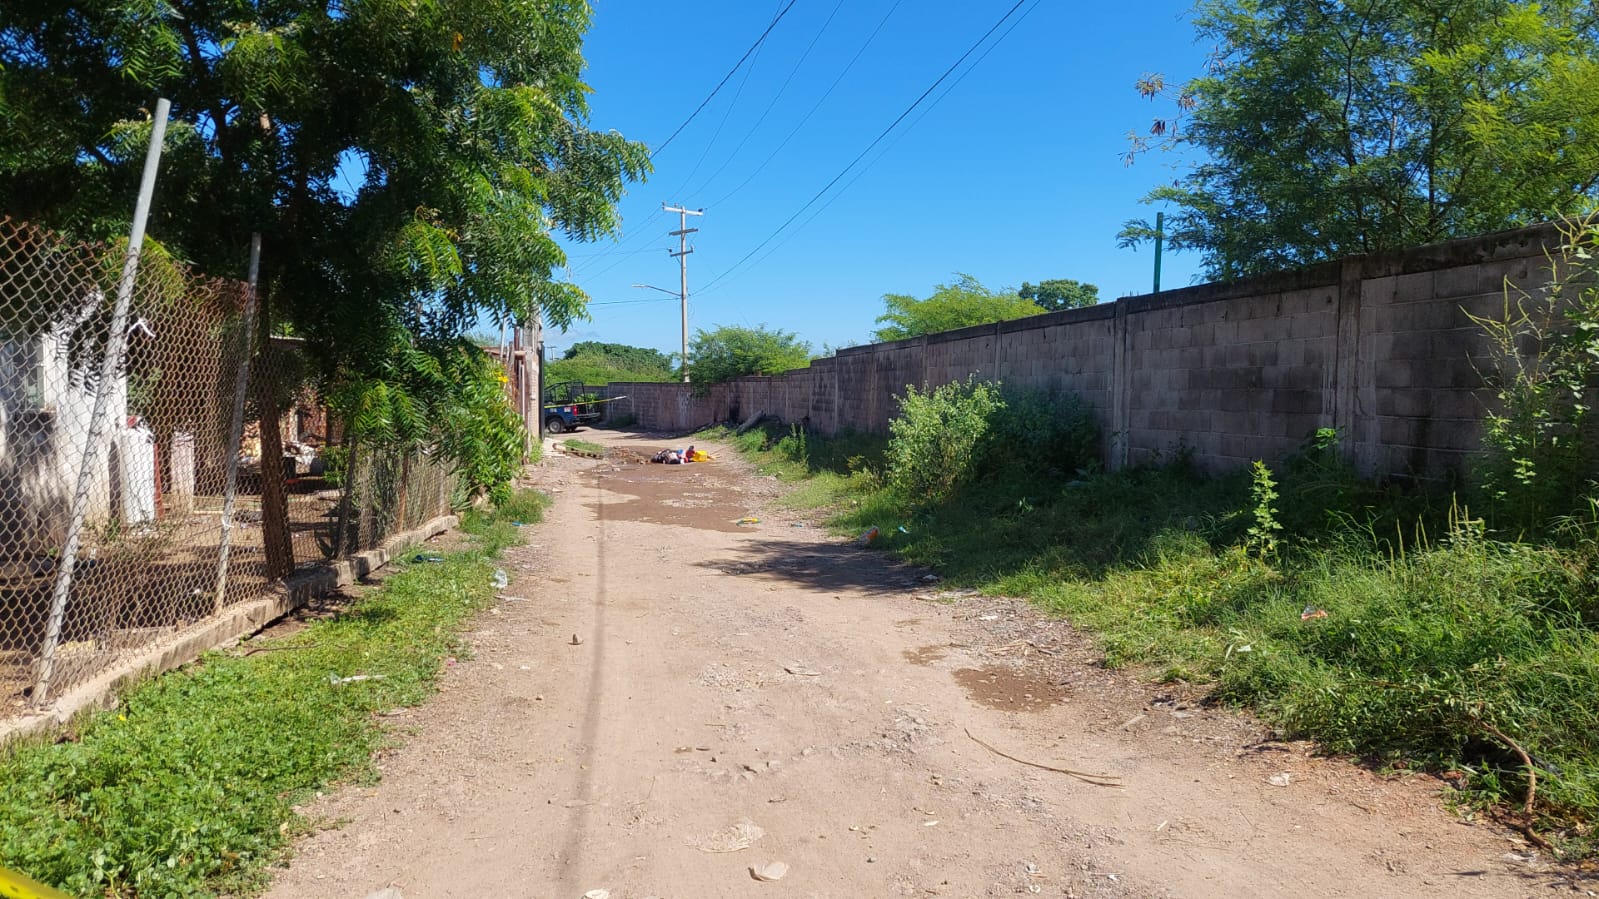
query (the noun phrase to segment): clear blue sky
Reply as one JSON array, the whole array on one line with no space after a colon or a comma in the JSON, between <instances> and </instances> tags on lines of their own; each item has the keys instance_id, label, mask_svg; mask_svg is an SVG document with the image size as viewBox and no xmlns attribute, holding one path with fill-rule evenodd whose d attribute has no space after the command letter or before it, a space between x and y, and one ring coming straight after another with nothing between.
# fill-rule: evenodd
<instances>
[{"instance_id":1,"label":"clear blue sky","mask_svg":"<svg viewBox=\"0 0 1599 899\"><path fill-rule=\"evenodd\" d=\"M737 264L836 176L1012 6L1009 0L797 0L760 48L684 131L654 157L655 174L628 192L620 240L570 246L570 277L593 298L592 321L545 335L553 357L578 340L603 340L676 351L680 342L677 298L630 286L642 282L677 291L675 217L658 212L662 203L705 209L689 260L690 329L762 324L795 333L815 347L868 342L885 292L924 296L959 270L994 288L1058 277L1092 281L1106 300L1150 290L1152 250L1117 250L1114 236L1125 218L1153 214L1138 198L1177 173L1159 156L1123 166L1127 134L1166 110L1136 96L1133 81L1149 70L1184 79L1200 71L1205 48L1196 44L1184 3L1166 0L1130 6L1030 0L832 190L748 261ZM758 37L788 0L599 1L585 46L594 125L659 148ZM1199 266L1193 255L1167 253L1162 286L1188 285ZM851 68L845 68L881 22L881 28Z\"/></svg>"}]
</instances>

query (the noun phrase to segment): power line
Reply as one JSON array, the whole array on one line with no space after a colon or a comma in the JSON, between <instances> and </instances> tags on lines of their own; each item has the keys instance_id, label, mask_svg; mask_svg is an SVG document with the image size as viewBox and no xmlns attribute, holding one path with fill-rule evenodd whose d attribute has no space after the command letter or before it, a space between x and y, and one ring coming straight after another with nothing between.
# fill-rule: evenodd
<instances>
[{"instance_id":1,"label":"power line","mask_svg":"<svg viewBox=\"0 0 1599 899\"><path fill-rule=\"evenodd\" d=\"M756 50L760 47L776 26L795 4L798 0L789 0L763 32L738 61L695 109L662 144L651 152L651 158L663 151L697 116Z\"/></svg>"},{"instance_id":2,"label":"power line","mask_svg":"<svg viewBox=\"0 0 1599 899\"><path fill-rule=\"evenodd\" d=\"M661 145L652 149L650 153L651 159L665 149L703 110L726 84L762 45L773 30L798 0L788 0L787 4L779 10L763 32L707 96ZM641 234L656 234L648 228L658 218L663 217L663 212L657 208L640 225L634 236ZM601 253L599 257L609 256L633 242L633 237L625 237L613 250ZM606 267L585 277L597 277L608 272L621 263L624 259L619 259Z\"/></svg>"},{"instance_id":3,"label":"power line","mask_svg":"<svg viewBox=\"0 0 1599 899\"><path fill-rule=\"evenodd\" d=\"M692 182L712 150L736 108L738 102L760 58L758 51L750 64L745 70L737 89L716 128L689 173L683 180L677 190L672 191L670 195L679 195Z\"/></svg>"},{"instance_id":4,"label":"power line","mask_svg":"<svg viewBox=\"0 0 1599 899\"><path fill-rule=\"evenodd\" d=\"M829 15L788 73L779 88L755 122L746 132L734 149L716 170L707 177L702 188L709 187L732 162L768 117L820 40L830 27L846 0L838 0ZM691 194L697 191L686 191Z\"/></svg>"},{"instance_id":5,"label":"power line","mask_svg":"<svg viewBox=\"0 0 1599 899\"><path fill-rule=\"evenodd\" d=\"M710 205L719 206L749 184L799 132L827 100L853 67L904 0L895 1L828 88L778 145L743 181Z\"/></svg>"},{"instance_id":6,"label":"power line","mask_svg":"<svg viewBox=\"0 0 1599 899\"><path fill-rule=\"evenodd\" d=\"M702 293L714 285L751 258L785 230L844 177L952 74L968 58L1019 10L1029 0L1018 0L1009 10L975 42L932 84L847 165L770 235L736 263L701 288Z\"/></svg>"},{"instance_id":7,"label":"power line","mask_svg":"<svg viewBox=\"0 0 1599 899\"><path fill-rule=\"evenodd\" d=\"M1020 16L975 60L916 117L907 128L894 137L875 157L870 160L837 192L830 197L795 229L774 245L754 263L758 265L774 254L796 234L822 214L857 182L923 119L973 71L1039 6L1042 0L1034 0L1033 4ZM700 293L709 292L710 283Z\"/></svg>"},{"instance_id":8,"label":"power line","mask_svg":"<svg viewBox=\"0 0 1599 899\"><path fill-rule=\"evenodd\" d=\"M589 253L566 253L566 259L581 259L605 257L611 256L621 252L619 247ZM627 251L621 255L636 255L646 252L652 252L661 248L650 247Z\"/></svg>"},{"instance_id":9,"label":"power line","mask_svg":"<svg viewBox=\"0 0 1599 899\"><path fill-rule=\"evenodd\" d=\"M675 302L679 302L678 297L668 297L659 299L653 298L624 300L604 301L591 301L587 306L603 306L632 305L650 303Z\"/></svg>"}]
</instances>

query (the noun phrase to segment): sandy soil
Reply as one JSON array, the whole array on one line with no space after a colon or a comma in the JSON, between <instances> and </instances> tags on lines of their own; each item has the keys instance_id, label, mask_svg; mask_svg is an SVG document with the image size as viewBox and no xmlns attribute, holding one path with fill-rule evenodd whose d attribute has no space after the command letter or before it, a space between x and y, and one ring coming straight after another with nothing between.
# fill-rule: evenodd
<instances>
[{"instance_id":1,"label":"sandy soil","mask_svg":"<svg viewBox=\"0 0 1599 899\"><path fill-rule=\"evenodd\" d=\"M408 897L613 897L968 897L1028 894L1075 897L1502 897L1595 894L1510 834L1464 821L1445 810L1436 779L1389 777L1279 741L1253 720L1099 665L1091 641L1013 600L947 594L911 570L769 506L779 487L722 451L712 464L672 467L553 455L533 477L557 499L550 518L506 558L514 583L471 633L472 656L448 667L440 696L425 707L389 715L399 746L380 757L381 784L338 790L306 810L336 825L305 840L268 895L288 899L363 897L389 887ZM644 451L666 443L641 436L584 431L581 438ZM789 867L779 882L757 882L750 870L777 861ZM1102 775L1095 782L1038 766Z\"/></svg>"}]
</instances>

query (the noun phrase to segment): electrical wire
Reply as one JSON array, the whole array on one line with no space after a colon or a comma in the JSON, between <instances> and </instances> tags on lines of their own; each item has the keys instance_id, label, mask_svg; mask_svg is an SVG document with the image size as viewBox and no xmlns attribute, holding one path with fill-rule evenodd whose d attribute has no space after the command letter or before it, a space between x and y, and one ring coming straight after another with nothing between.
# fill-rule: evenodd
<instances>
[{"instance_id":1,"label":"electrical wire","mask_svg":"<svg viewBox=\"0 0 1599 899\"><path fill-rule=\"evenodd\" d=\"M589 306L604 306L633 305L649 303L655 303L670 302L675 303L680 302L680 297L673 297L653 298L622 300L596 301L592 301L587 304Z\"/></svg>"},{"instance_id":2,"label":"electrical wire","mask_svg":"<svg viewBox=\"0 0 1599 899\"><path fill-rule=\"evenodd\" d=\"M931 85L837 174L781 225L736 263L711 280L698 291L702 294L746 262L781 234L843 178L880 143L984 43L1029 1L1018 0L1009 10L975 42Z\"/></svg>"},{"instance_id":3,"label":"electrical wire","mask_svg":"<svg viewBox=\"0 0 1599 899\"><path fill-rule=\"evenodd\" d=\"M768 117L820 40L830 27L846 0L838 0L825 21L790 70L779 88L755 122L745 133L743 137L719 167L709 175L699 188L685 191L690 196L710 186L732 162Z\"/></svg>"},{"instance_id":4,"label":"electrical wire","mask_svg":"<svg viewBox=\"0 0 1599 899\"><path fill-rule=\"evenodd\" d=\"M828 88L771 153L741 182L731 190L711 202L710 206L719 206L738 193L758 175L798 133L820 108L844 79L904 0L895 1Z\"/></svg>"},{"instance_id":5,"label":"electrical wire","mask_svg":"<svg viewBox=\"0 0 1599 899\"><path fill-rule=\"evenodd\" d=\"M664 142L650 151L651 159L664 150L703 110L727 83L762 45L778 24L794 6L797 0L788 0L787 4L780 9L762 33L744 54L693 111L672 133ZM657 209L641 223L634 235L649 234L648 227L664 214ZM630 243L632 238L625 238L611 251L598 254L602 256L610 255ZM587 277L597 277L620 265L619 261Z\"/></svg>"},{"instance_id":6,"label":"electrical wire","mask_svg":"<svg viewBox=\"0 0 1599 899\"><path fill-rule=\"evenodd\" d=\"M685 192L685 188L692 182L711 152L735 109L740 98L759 60L759 51L745 70L737 89L716 128L693 167L677 189L667 195L681 197Z\"/></svg>"},{"instance_id":7,"label":"electrical wire","mask_svg":"<svg viewBox=\"0 0 1599 899\"><path fill-rule=\"evenodd\" d=\"M795 236L823 213L855 184L901 140L907 135L946 97L1000 45L1041 4L1042 0L1034 0L1033 5L1026 10L1006 30L912 121L910 125L899 133L870 160L837 192L830 197L797 227L752 263L756 267L773 255ZM709 284L706 289L700 289L699 294L708 292Z\"/></svg>"},{"instance_id":8,"label":"electrical wire","mask_svg":"<svg viewBox=\"0 0 1599 899\"><path fill-rule=\"evenodd\" d=\"M738 61L687 118L672 133L662 144L651 151L651 158L664 151L669 144L692 122L750 57L764 42L776 26L794 6L797 0L790 1L781 9L768 26Z\"/></svg>"}]
</instances>

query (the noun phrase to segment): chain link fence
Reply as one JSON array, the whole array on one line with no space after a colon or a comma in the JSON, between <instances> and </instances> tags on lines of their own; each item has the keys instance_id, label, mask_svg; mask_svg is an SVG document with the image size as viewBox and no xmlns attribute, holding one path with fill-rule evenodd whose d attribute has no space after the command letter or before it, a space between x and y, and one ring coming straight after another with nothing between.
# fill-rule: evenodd
<instances>
[{"instance_id":1,"label":"chain link fence","mask_svg":"<svg viewBox=\"0 0 1599 899\"><path fill-rule=\"evenodd\" d=\"M368 549L449 509L454 483L448 469L426 453L349 445L311 387L303 354L293 339L260 340L246 313L247 284L202 277L147 247L141 258L123 340L112 340L112 306L125 252L118 246L71 241L29 224L0 219L0 719L38 707L134 654L236 604L275 591L293 570Z\"/></svg>"}]
</instances>

